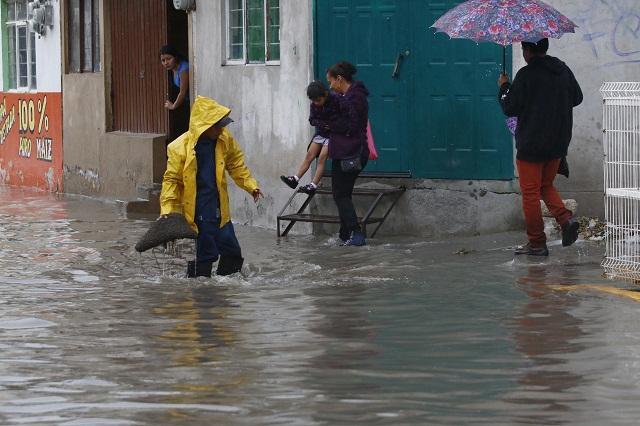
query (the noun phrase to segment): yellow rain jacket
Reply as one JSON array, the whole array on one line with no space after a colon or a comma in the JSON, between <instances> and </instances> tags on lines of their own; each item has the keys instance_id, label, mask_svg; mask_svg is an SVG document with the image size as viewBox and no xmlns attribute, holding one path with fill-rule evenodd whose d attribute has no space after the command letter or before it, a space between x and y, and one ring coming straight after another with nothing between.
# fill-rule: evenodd
<instances>
[{"instance_id":1,"label":"yellow rain jacket","mask_svg":"<svg viewBox=\"0 0 640 426\"><path fill-rule=\"evenodd\" d=\"M192 228L197 231L197 227L194 220L196 200L196 181L197 163L195 153L195 145L203 132L230 113L230 109L207 97L198 96L192 106L188 131L169 144L167 149L168 153L167 169L164 175L160 199L161 215L172 213L182 213ZM238 186L251 194L259 187L257 182L252 176L244 161L244 154L228 129L224 128L217 141L215 149L216 173L216 181L219 198L219 204L221 216L220 228L230 221L230 215L229 202L225 170L229 173Z\"/></svg>"}]
</instances>

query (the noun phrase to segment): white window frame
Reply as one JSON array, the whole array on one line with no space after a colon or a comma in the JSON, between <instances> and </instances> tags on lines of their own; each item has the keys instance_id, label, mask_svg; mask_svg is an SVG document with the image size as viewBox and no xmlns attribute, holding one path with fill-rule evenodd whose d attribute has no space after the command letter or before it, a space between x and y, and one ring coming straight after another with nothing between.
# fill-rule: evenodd
<instances>
[{"instance_id":1,"label":"white window frame","mask_svg":"<svg viewBox=\"0 0 640 426\"><path fill-rule=\"evenodd\" d=\"M14 60L15 66L15 87L10 87L8 91L22 92L37 91L37 62L36 64L35 77L32 72L32 65L36 60L31 53L35 53L35 46L31 45L35 43L35 34L30 28L28 23L29 15L26 19L9 21L9 15L7 10L7 20L4 24L7 30L7 34L12 31L14 32L15 45L12 46L15 54ZM20 83L21 78L19 56L19 40L18 36L19 28L25 28L26 34L27 68L27 86L21 86ZM24 2L25 8L28 14L28 0L15 0L14 4L5 3L7 8L14 7L17 2ZM11 62L9 59L9 51L3 59L7 61L8 67ZM35 85L31 84L35 79ZM11 42L9 37L7 43Z\"/></svg>"},{"instance_id":2,"label":"white window frame","mask_svg":"<svg viewBox=\"0 0 640 426\"><path fill-rule=\"evenodd\" d=\"M268 56L269 49L268 30L269 32L268 23L268 15L269 17L268 8L268 0L264 0L264 19L265 41L265 65L280 65L280 55L278 60L270 60L266 59ZM280 47L280 31L281 21L279 18L278 37L278 44ZM280 3L278 9L278 13L280 13Z\"/></svg>"},{"instance_id":3,"label":"white window frame","mask_svg":"<svg viewBox=\"0 0 640 426\"><path fill-rule=\"evenodd\" d=\"M232 50L230 29L231 27L230 17L231 9L229 4L230 0L225 0L225 25L224 27L226 44L225 53L225 65L242 65L246 64L247 55L246 42L246 0L242 0L242 25L243 47L242 58L229 58Z\"/></svg>"},{"instance_id":4,"label":"white window frame","mask_svg":"<svg viewBox=\"0 0 640 426\"><path fill-rule=\"evenodd\" d=\"M242 23L243 51L242 58L230 58L230 54L232 50L231 44L230 27L230 0L225 0L225 15L224 36L225 42L224 65L266 66L280 65L280 58L276 60L267 59L269 50L268 35L268 0L263 0L263 18L265 62L249 62L247 56L248 52L247 45L247 0L242 0ZM277 39L280 41L280 34ZM280 14L280 6L278 10Z\"/></svg>"}]
</instances>

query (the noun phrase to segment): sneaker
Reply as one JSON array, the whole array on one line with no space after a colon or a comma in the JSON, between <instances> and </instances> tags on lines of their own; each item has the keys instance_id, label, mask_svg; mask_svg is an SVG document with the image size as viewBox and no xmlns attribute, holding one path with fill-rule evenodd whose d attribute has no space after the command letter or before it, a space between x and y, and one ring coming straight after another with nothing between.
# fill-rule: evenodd
<instances>
[{"instance_id":1,"label":"sneaker","mask_svg":"<svg viewBox=\"0 0 640 426\"><path fill-rule=\"evenodd\" d=\"M562 227L562 246L566 247L571 245L577 240L579 231L579 224L572 216Z\"/></svg>"},{"instance_id":2,"label":"sneaker","mask_svg":"<svg viewBox=\"0 0 640 426\"><path fill-rule=\"evenodd\" d=\"M365 237L363 233L358 231L354 231L350 239L343 243L342 246L363 246L366 244L365 239Z\"/></svg>"},{"instance_id":3,"label":"sneaker","mask_svg":"<svg viewBox=\"0 0 640 426\"><path fill-rule=\"evenodd\" d=\"M287 176L282 175L280 178L286 185L293 189L297 188L298 184L298 181L292 176Z\"/></svg>"},{"instance_id":4,"label":"sneaker","mask_svg":"<svg viewBox=\"0 0 640 426\"><path fill-rule=\"evenodd\" d=\"M548 256L549 252L546 244L541 247L534 247L529 243L526 244L515 249L514 254L517 255L543 256Z\"/></svg>"},{"instance_id":5,"label":"sneaker","mask_svg":"<svg viewBox=\"0 0 640 426\"><path fill-rule=\"evenodd\" d=\"M310 195L315 193L317 187L311 183L308 184L303 186L299 188L299 191Z\"/></svg>"}]
</instances>

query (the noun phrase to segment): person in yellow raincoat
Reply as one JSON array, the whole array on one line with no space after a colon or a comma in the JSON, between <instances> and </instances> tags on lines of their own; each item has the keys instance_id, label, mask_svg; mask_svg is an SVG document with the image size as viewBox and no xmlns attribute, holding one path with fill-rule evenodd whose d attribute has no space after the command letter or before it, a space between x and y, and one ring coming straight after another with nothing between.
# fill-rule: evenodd
<instances>
[{"instance_id":1,"label":"person in yellow raincoat","mask_svg":"<svg viewBox=\"0 0 640 426\"><path fill-rule=\"evenodd\" d=\"M205 276L210 277L213 263L219 258L217 275L227 275L240 271L243 261L241 250L230 219L229 202L225 170L239 187L250 193L256 202L263 194L244 162L244 154L230 132L225 126L234 120L229 119L230 109L207 97L198 96L192 106L188 131L180 136L168 145L167 152L168 156L167 169L164 175L160 199L161 217L174 213L182 213L191 227L199 233L196 243L196 259L188 264L187 277Z\"/></svg>"}]
</instances>

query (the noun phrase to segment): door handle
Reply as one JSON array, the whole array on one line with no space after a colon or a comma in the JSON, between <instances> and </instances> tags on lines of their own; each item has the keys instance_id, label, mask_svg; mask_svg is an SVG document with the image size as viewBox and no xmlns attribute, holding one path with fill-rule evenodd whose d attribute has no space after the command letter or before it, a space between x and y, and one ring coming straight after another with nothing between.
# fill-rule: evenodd
<instances>
[{"instance_id":1,"label":"door handle","mask_svg":"<svg viewBox=\"0 0 640 426\"><path fill-rule=\"evenodd\" d=\"M410 49L409 51L408 49L403 52L398 53L397 57L396 58L394 69L393 69L391 77L395 79L399 76L401 63L402 63L404 58L410 55Z\"/></svg>"},{"instance_id":2,"label":"door handle","mask_svg":"<svg viewBox=\"0 0 640 426\"><path fill-rule=\"evenodd\" d=\"M400 72L400 66L403 60L404 56L405 56L403 52L399 52L401 53L398 53L392 73L391 77L394 79L398 77Z\"/></svg>"}]
</instances>

